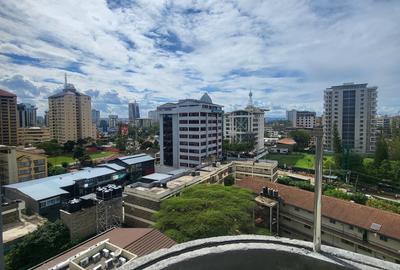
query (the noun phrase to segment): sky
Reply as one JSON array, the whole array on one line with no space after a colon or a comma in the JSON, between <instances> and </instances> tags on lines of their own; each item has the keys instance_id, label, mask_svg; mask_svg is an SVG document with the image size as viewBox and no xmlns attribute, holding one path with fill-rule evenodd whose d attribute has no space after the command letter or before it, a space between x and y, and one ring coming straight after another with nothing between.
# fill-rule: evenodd
<instances>
[{"instance_id":1,"label":"sky","mask_svg":"<svg viewBox=\"0 0 400 270\"><path fill-rule=\"evenodd\" d=\"M2 0L0 4L0 88L16 93L20 102L32 103L38 107L38 114L42 116L48 105L47 96L59 91L63 87L65 73L78 90L92 96L92 108L100 110L102 118L114 113L126 118L128 114L128 102L139 101L142 117L162 103L188 98L200 98L204 92L208 92L214 102L223 105L226 112L246 106L251 89L255 105L271 110L266 115L272 117L284 117L286 109L313 110L320 114L323 110L323 90L333 85L339 85L346 82L367 83L371 86L378 86L378 114L398 115L400 108L400 1L396 0L331 0L227 1L218 0L180 1L145 0L131 1L117 0L113 1L89 0L82 1Z\"/></svg>"}]
</instances>

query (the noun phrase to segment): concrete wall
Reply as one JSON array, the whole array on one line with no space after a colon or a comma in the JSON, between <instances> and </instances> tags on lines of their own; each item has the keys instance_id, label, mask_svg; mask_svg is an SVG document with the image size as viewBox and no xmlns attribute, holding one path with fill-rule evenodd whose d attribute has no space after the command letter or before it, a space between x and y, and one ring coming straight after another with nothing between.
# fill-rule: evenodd
<instances>
[{"instance_id":1,"label":"concrete wall","mask_svg":"<svg viewBox=\"0 0 400 270\"><path fill-rule=\"evenodd\" d=\"M76 240L80 240L96 234L97 227L96 224L96 206L84 209L78 212L70 213L64 210L60 210L60 217L63 223L69 228L70 234L71 239Z\"/></svg>"}]
</instances>

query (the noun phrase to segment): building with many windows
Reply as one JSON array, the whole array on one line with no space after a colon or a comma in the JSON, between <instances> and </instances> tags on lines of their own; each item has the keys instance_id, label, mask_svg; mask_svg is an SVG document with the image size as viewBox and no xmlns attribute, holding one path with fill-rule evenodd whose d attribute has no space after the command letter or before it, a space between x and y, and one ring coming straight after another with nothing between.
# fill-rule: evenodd
<instances>
[{"instance_id":1,"label":"building with many windows","mask_svg":"<svg viewBox=\"0 0 400 270\"><path fill-rule=\"evenodd\" d=\"M188 99L180 100L176 103L167 103L158 107L160 123L160 164L163 165L177 167L195 167L203 162L217 160L222 157L222 117L223 113L221 105L214 104L208 94L204 94L199 100L195 99Z\"/></svg>"},{"instance_id":2,"label":"building with many windows","mask_svg":"<svg viewBox=\"0 0 400 270\"><path fill-rule=\"evenodd\" d=\"M17 145L17 98L15 94L8 92L4 90L0 89L0 145L10 145L14 146Z\"/></svg>"},{"instance_id":3,"label":"building with many windows","mask_svg":"<svg viewBox=\"0 0 400 270\"><path fill-rule=\"evenodd\" d=\"M44 155L44 151L34 148L19 148L12 146L0 146L0 177L2 185L15 183L22 182L34 179L42 178L47 176L47 157L48 156Z\"/></svg>"},{"instance_id":4,"label":"building with many windows","mask_svg":"<svg viewBox=\"0 0 400 270\"><path fill-rule=\"evenodd\" d=\"M325 148L329 150L333 150L333 139L334 129L337 129L342 142L343 149L352 149L358 152L365 153L374 152L376 139L377 87L369 87L365 84L346 83L338 86L333 86L325 90L324 99L324 140Z\"/></svg>"},{"instance_id":5,"label":"building with many windows","mask_svg":"<svg viewBox=\"0 0 400 270\"><path fill-rule=\"evenodd\" d=\"M25 128L18 128L18 144L20 145L24 145L40 143L51 140L49 128L45 127L27 127Z\"/></svg>"},{"instance_id":6,"label":"building with many windows","mask_svg":"<svg viewBox=\"0 0 400 270\"><path fill-rule=\"evenodd\" d=\"M322 243L328 245L371 256L393 262L400 263L400 221L400 215L348 201L323 195L322 198ZM313 233L313 227L314 193L294 187L253 178L247 178L236 182L238 186L252 190L257 195L263 191L263 187L273 189L276 193L278 198L271 198L279 204L279 209L277 222L279 222L278 231L279 236L303 240L312 241ZM268 209L263 218L269 218Z\"/></svg>"},{"instance_id":7,"label":"building with many windows","mask_svg":"<svg viewBox=\"0 0 400 270\"><path fill-rule=\"evenodd\" d=\"M264 149L264 115L265 109L258 108L253 105L252 98L252 93L250 90L249 97L249 103L246 108L242 110L238 110L224 114L224 138L228 140L231 143L249 144L254 145L254 150L259 151Z\"/></svg>"},{"instance_id":8,"label":"building with many windows","mask_svg":"<svg viewBox=\"0 0 400 270\"><path fill-rule=\"evenodd\" d=\"M18 127L32 127L37 125L37 108L33 105L25 103L21 103L17 105L18 117L17 115L18 121Z\"/></svg>"},{"instance_id":9,"label":"building with many windows","mask_svg":"<svg viewBox=\"0 0 400 270\"><path fill-rule=\"evenodd\" d=\"M118 115L109 115L108 120L108 128L111 129L116 130L118 126Z\"/></svg>"},{"instance_id":10,"label":"building with many windows","mask_svg":"<svg viewBox=\"0 0 400 270\"><path fill-rule=\"evenodd\" d=\"M287 118L291 123L293 128L304 128L311 129L315 127L317 123L316 114L315 112L307 111L303 111L291 110L286 112L287 116Z\"/></svg>"},{"instance_id":11,"label":"building with many windows","mask_svg":"<svg viewBox=\"0 0 400 270\"><path fill-rule=\"evenodd\" d=\"M129 103L129 122L132 122L139 118L140 118L139 104L135 101L133 103Z\"/></svg>"},{"instance_id":12,"label":"building with many windows","mask_svg":"<svg viewBox=\"0 0 400 270\"><path fill-rule=\"evenodd\" d=\"M98 125L99 127L100 121L100 111L95 109L92 109L91 112L92 119L92 123L95 123L97 127Z\"/></svg>"},{"instance_id":13,"label":"building with many windows","mask_svg":"<svg viewBox=\"0 0 400 270\"><path fill-rule=\"evenodd\" d=\"M59 93L53 95L48 98L49 104L48 118L51 138L57 140L58 143L62 144L70 140L75 142L79 139L84 139L92 136L91 102L91 97L83 94L77 91L73 84L67 83L67 78L65 75L65 82L63 90Z\"/></svg>"}]
</instances>

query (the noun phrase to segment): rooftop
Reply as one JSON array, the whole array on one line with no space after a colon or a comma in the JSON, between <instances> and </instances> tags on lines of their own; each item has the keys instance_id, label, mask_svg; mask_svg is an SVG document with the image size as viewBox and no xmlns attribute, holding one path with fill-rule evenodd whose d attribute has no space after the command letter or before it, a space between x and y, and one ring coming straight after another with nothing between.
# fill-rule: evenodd
<instances>
[{"instance_id":1,"label":"rooftop","mask_svg":"<svg viewBox=\"0 0 400 270\"><path fill-rule=\"evenodd\" d=\"M163 248L169 248L177 243L156 229L148 228L115 228L96 236L84 242L79 244L71 249L48 260L37 266L33 269L42 270L47 270L71 258L97 244L107 239L112 244L129 252L139 257L146 255Z\"/></svg>"},{"instance_id":2,"label":"rooftop","mask_svg":"<svg viewBox=\"0 0 400 270\"><path fill-rule=\"evenodd\" d=\"M352 225L393 238L400 239L400 215L374 208L335 198L323 195L322 198L322 216L334 219L344 223ZM278 190L280 195L286 204L292 205L308 211L313 212L314 198L314 193L294 187L266 181L254 178L246 178L237 182L236 185L245 188L247 188L258 194L265 186ZM379 230L373 230L371 226L374 224L380 224L381 226Z\"/></svg>"},{"instance_id":3,"label":"rooftop","mask_svg":"<svg viewBox=\"0 0 400 270\"><path fill-rule=\"evenodd\" d=\"M148 161L154 160L154 158L146 154L142 154L144 153L140 154L128 156L121 157L117 158L119 160L123 162L128 165L132 165Z\"/></svg>"},{"instance_id":4,"label":"rooftop","mask_svg":"<svg viewBox=\"0 0 400 270\"><path fill-rule=\"evenodd\" d=\"M109 168L103 167L96 167L94 168L85 168L79 171L47 177L39 179L22 182L4 186L4 188L12 189L16 189L37 201L56 196L69 193L62 188L74 185L76 181L81 180L87 179L91 179L100 176L107 175L117 172L114 170Z\"/></svg>"},{"instance_id":5,"label":"rooftop","mask_svg":"<svg viewBox=\"0 0 400 270\"><path fill-rule=\"evenodd\" d=\"M5 97L15 97L17 96L13 93L6 91L2 89L0 89L0 96Z\"/></svg>"},{"instance_id":6,"label":"rooftop","mask_svg":"<svg viewBox=\"0 0 400 270\"><path fill-rule=\"evenodd\" d=\"M296 143L296 141L291 138L284 138L277 141L278 144L291 145L295 145Z\"/></svg>"}]
</instances>

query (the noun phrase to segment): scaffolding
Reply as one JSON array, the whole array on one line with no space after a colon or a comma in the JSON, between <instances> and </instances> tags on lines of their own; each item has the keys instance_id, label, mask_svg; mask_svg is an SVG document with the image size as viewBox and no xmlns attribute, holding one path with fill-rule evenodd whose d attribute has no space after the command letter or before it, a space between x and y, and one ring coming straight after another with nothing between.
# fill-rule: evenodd
<instances>
[{"instance_id":1,"label":"scaffolding","mask_svg":"<svg viewBox=\"0 0 400 270\"><path fill-rule=\"evenodd\" d=\"M122 196L117 197L106 200L102 200L104 199L97 198L96 203L96 222L97 234L98 234L112 228L117 227L121 227L122 221Z\"/></svg>"}]
</instances>

